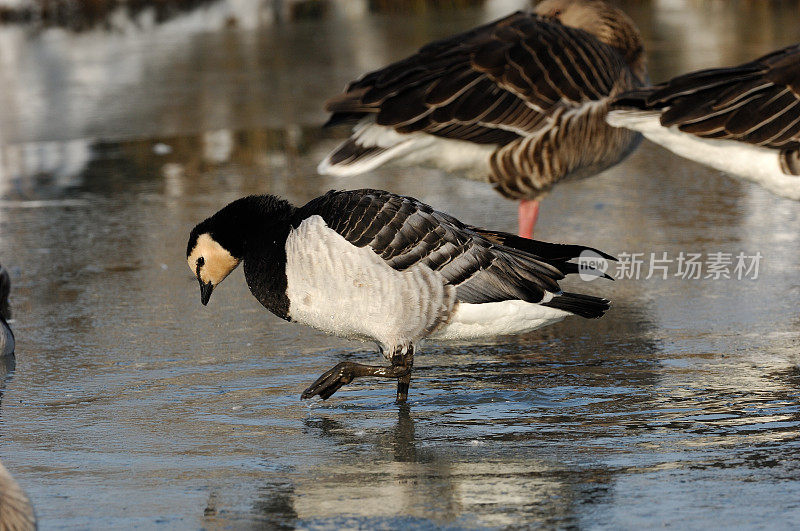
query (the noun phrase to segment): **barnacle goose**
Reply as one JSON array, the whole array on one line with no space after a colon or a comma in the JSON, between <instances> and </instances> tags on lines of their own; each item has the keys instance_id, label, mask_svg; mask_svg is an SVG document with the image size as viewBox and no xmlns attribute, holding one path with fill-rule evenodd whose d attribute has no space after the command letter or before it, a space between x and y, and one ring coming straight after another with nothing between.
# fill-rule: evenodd
<instances>
[{"instance_id":1,"label":"barnacle goose","mask_svg":"<svg viewBox=\"0 0 800 531\"><path fill-rule=\"evenodd\" d=\"M578 272L578 264L569 261L588 251L609 259L614 257L583 246L546 243L470 226L415 199L378 190L331 191L298 208L273 195L249 196L236 200L196 226L190 233L187 248L188 266L199 282L202 304L207 304L214 288L243 261L245 277L251 292L269 311L286 320L299 322L341 337L375 341L392 365L383 367L342 362L325 373L301 395L305 399L319 394L324 400L357 376L378 376L398 379L397 402L406 401L415 346L424 338L469 339L526 332L556 322L571 314L598 319L609 307L609 301L589 295L562 292L558 283L566 274Z\"/></svg>"}]
</instances>

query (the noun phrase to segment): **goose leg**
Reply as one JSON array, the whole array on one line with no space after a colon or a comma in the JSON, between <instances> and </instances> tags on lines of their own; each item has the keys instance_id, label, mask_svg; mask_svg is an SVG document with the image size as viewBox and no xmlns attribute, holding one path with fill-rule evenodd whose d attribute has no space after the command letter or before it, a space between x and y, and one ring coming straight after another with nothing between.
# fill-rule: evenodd
<instances>
[{"instance_id":1,"label":"goose leg","mask_svg":"<svg viewBox=\"0 0 800 531\"><path fill-rule=\"evenodd\" d=\"M301 398L306 399L318 395L324 400L331 396L343 386L351 382L354 378L368 376L382 377L396 379L400 379L410 374L411 367L404 365L394 365L387 367L365 365L352 362L341 362L323 374L310 386L302 393ZM408 387L406 383L406 393Z\"/></svg>"},{"instance_id":2,"label":"goose leg","mask_svg":"<svg viewBox=\"0 0 800 531\"><path fill-rule=\"evenodd\" d=\"M518 236L531 239L533 238L533 231L538 217L539 207L539 200L522 200L519 205L518 212Z\"/></svg>"},{"instance_id":3,"label":"goose leg","mask_svg":"<svg viewBox=\"0 0 800 531\"><path fill-rule=\"evenodd\" d=\"M396 403L399 404L405 403L407 399L411 376L411 371L413 366L414 350L414 345L410 345L404 349L399 349L392 355L392 366L407 368L407 373L398 378Z\"/></svg>"}]
</instances>

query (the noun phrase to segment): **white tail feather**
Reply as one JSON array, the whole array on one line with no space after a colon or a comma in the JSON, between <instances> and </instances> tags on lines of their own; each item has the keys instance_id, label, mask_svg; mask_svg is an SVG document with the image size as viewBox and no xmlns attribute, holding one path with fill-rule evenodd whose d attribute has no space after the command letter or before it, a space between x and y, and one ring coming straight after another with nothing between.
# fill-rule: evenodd
<instances>
[{"instance_id":1,"label":"white tail feather","mask_svg":"<svg viewBox=\"0 0 800 531\"><path fill-rule=\"evenodd\" d=\"M644 132L654 127L660 127L660 117L661 111L625 110L613 110L608 113L606 117L607 123L614 127L626 128Z\"/></svg>"},{"instance_id":2,"label":"white tail feather","mask_svg":"<svg viewBox=\"0 0 800 531\"><path fill-rule=\"evenodd\" d=\"M399 133L390 127L374 124L374 117L364 119L356 125L351 138L341 144L318 165L317 170L321 175L350 176L370 171L384 164L395 161L408 165L431 163L449 171L467 171L467 177L483 181L489 173L489 157L497 146L490 144L477 144L466 141L449 139L419 132L405 134ZM356 152L341 162L332 163L332 159L343 149L352 151L354 142L356 148L363 148L363 153Z\"/></svg>"},{"instance_id":3,"label":"white tail feather","mask_svg":"<svg viewBox=\"0 0 800 531\"><path fill-rule=\"evenodd\" d=\"M415 138L408 138L401 142L389 148L382 148L377 151L367 152L365 149L365 155L358 156L351 161L346 162L332 163L331 158L343 147L349 142L349 140L341 144L322 161L319 164L317 168L318 173L322 175L330 175L340 177L356 175L370 171L386 163L395 158L401 157L414 149Z\"/></svg>"}]
</instances>

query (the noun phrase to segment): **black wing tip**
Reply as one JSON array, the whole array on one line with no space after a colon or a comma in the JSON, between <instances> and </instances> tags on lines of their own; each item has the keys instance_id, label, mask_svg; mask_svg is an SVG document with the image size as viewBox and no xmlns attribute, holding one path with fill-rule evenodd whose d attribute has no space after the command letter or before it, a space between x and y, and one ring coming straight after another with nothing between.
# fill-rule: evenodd
<instances>
[{"instance_id":1,"label":"black wing tip","mask_svg":"<svg viewBox=\"0 0 800 531\"><path fill-rule=\"evenodd\" d=\"M570 262L562 263L557 266L564 275L575 274L589 275L610 280L615 281L614 277L592 266L586 266L582 267L578 264Z\"/></svg>"},{"instance_id":2,"label":"black wing tip","mask_svg":"<svg viewBox=\"0 0 800 531\"><path fill-rule=\"evenodd\" d=\"M486 230L474 227L467 227L485 237L491 242L532 254L541 259L563 261L578 258L585 252L595 253L606 260L618 261L617 257L595 248L581 245L554 243L531 239L504 232Z\"/></svg>"},{"instance_id":3,"label":"black wing tip","mask_svg":"<svg viewBox=\"0 0 800 531\"><path fill-rule=\"evenodd\" d=\"M585 253L585 251L587 251L595 253L599 255L603 258L609 260L616 262L620 260L615 256L604 252L595 248L589 247L583 247Z\"/></svg>"},{"instance_id":4,"label":"black wing tip","mask_svg":"<svg viewBox=\"0 0 800 531\"><path fill-rule=\"evenodd\" d=\"M606 299L589 295L566 292L562 292L561 294L557 295L550 301L546 303L542 303L542 306L563 310L588 319L596 319L601 317L610 309L611 305L610 301Z\"/></svg>"}]
</instances>

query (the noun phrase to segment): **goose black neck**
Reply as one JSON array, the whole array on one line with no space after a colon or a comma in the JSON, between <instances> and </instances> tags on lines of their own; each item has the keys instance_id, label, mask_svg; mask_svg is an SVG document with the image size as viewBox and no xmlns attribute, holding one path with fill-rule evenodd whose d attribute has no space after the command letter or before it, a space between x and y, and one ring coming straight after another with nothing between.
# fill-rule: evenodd
<instances>
[{"instance_id":1,"label":"goose black neck","mask_svg":"<svg viewBox=\"0 0 800 531\"><path fill-rule=\"evenodd\" d=\"M10 287L10 280L7 272L0 264L0 319L4 323L9 319L11 319L11 311L9 303Z\"/></svg>"}]
</instances>

